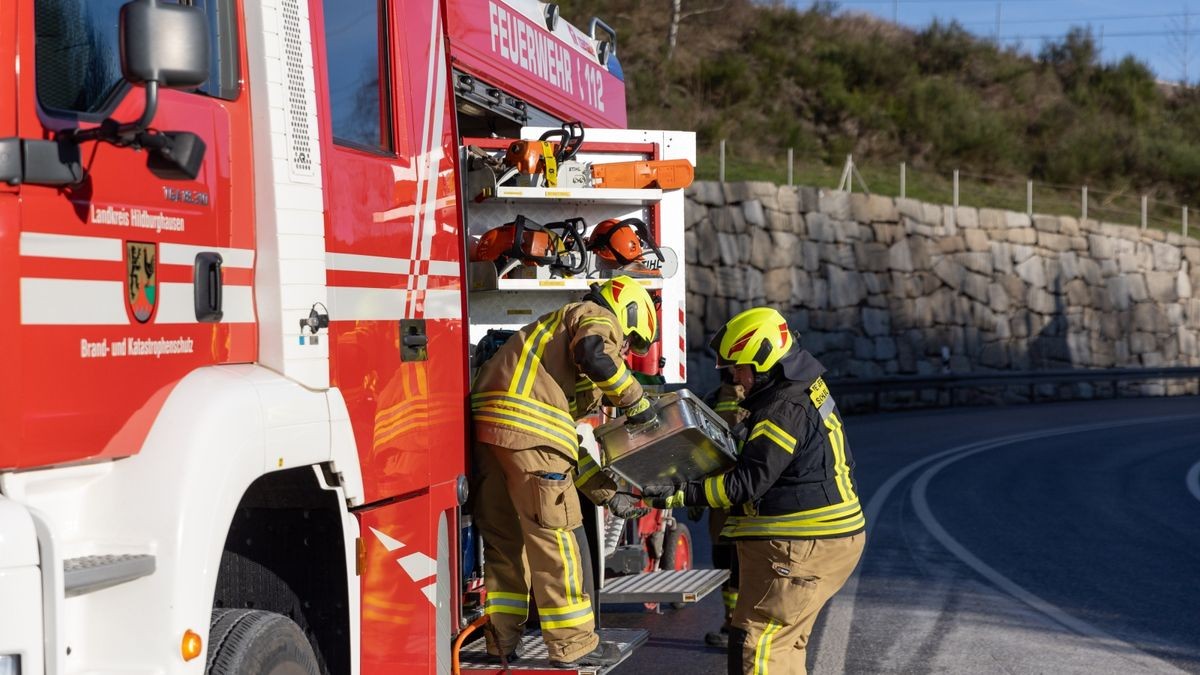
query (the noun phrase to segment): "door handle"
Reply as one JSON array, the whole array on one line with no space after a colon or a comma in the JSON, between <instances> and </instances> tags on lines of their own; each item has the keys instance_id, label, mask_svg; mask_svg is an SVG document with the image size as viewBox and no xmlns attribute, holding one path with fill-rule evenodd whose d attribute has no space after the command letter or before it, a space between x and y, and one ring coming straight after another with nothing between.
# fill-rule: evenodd
<instances>
[{"instance_id":1,"label":"door handle","mask_svg":"<svg viewBox=\"0 0 1200 675\"><path fill-rule=\"evenodd\" d=\"M196 320L203 323L213 323L218 322L223 318L222 295L222 277L221 268L223 261L222 256L216 252L206 251L197 254L194 267L194 304Z\"/></svg>"},{"instance_id":2,"label":"door handle","mask_svg":"<svg viewBox=\"0 0 1200 675\"><path fill-rule=\"evenodd\" d=\"M428 337L426 329L426 323L424 319L402 319L400 323L400 352L401 360L405 362L414 361L424 361L428 359Z\"/></svg>"}]
</instances>

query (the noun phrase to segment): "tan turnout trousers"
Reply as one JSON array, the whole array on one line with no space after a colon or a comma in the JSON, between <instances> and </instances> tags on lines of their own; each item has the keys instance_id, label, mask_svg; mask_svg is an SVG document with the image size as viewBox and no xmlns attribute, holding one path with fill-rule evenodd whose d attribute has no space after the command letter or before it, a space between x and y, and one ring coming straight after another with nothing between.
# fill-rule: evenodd
<instances>
[{"instance_id":1,"label":"tan turnout trousers","mask_svg":"<svg viewBox=\"0 0 1200 675\"><path fill-rule=\"evenodd\" d=\"M830 598L844 585L860 559L866 534L860 533L848 537L801 540L737 540L737 552L740 569L739 597L734 613L729 649L729 672L750 675L804 675L806 671L807 644L818 614Z\"/></svg>"},{"instance_id":2,"label":"tan turnout trousers","mask_svg":"<svg viewBox=\"0 0 1200 675\"><path fill-rule=\"evenodd\" d=\"M484 540L484 576L488 594L486 609L495 630L487 634L489 654L508 654L519 644L528 614L531 590L538 610L543 635L551 660L570 661L594 649L598 643L591 600L583 570L585 550L577 539L583 537L581 508L574 481L575 462L569 461L561 452L547 447L511 449L477 442L475 449L480 478L473 498L475 518ZM543 477L547 473L566 475L561 481Z\"/></svg>"}]
</instances>

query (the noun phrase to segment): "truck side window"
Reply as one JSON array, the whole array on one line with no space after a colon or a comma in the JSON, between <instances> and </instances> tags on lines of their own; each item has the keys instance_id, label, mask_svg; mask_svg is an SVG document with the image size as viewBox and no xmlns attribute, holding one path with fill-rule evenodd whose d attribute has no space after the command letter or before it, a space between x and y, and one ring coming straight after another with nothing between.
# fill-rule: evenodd
<instances>
[{"instance_id":1,"label":"truck side window","mask_svg":"<svg viewBox=\"0 0 1200 675\"><path fill-rule=\"evenodd\" d=\"M324 0L324 24L333 138L338 144L356 147L367 150L388 152L392 151L389 75L387 63L387 40L385 3L380 0Z\"/></svg>"},{"instance_id":2,"label":"truck side window","mask_svg":"<svg viewBox=\"0 0 1200 675\"><path fill-rule=\"evenodd\" d=\"M103 116L118 102L125 85L121 75L119 51L118 19L120 8L129 0L35 0L36 55L35 60L38 99L43 107L51 111ZM194 0L191 4L203 8L209 17L212 61L209 81L196 91L201 94L231 100L237 97L239 89L239 74L237 34L233 0Z\"/></svg>"}]
</instances>

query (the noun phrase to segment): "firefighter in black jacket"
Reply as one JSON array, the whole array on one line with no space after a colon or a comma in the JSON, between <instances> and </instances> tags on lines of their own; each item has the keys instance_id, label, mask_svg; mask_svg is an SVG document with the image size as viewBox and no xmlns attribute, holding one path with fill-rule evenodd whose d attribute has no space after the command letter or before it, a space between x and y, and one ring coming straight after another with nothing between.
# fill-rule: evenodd
<instances>
[{"instance_id":1,"label":"firefighter in black jacket","mask_svg":"<svg viewBox=\"0 0 1200 675\"><path fill-rule=\"evenodd\" d=\"M734 381L746 388L747 436L735 466L727 473L681 485L646 485L642 493L658 508L698 505L732 509L721 535L736 541L740 570L740 590L728 646L729 673L805 673L806 646L819 611L849 578L863 552L865 522L853 476L854 463L843 430L842 419L821 376L825 369L811 354L800 348L782 316L771 308L753 308L734 317L712 338L719 368L731 368Z\"/></svg>"}]
</instances>

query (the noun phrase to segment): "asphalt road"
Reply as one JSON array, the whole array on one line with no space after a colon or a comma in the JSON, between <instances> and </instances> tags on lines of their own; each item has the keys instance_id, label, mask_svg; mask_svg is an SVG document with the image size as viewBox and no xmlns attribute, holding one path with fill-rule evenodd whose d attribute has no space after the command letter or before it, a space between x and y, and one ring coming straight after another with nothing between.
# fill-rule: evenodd
<instances>
[{"instance_id":1,"label":"asphalt road","mask_svg":"<svg viewBox=\"0 0 1200 675\"><path fill-rule=\"evenodd\" d=\"M811 673L1200 673L1200 401L1195 397L1065 403L884 414L847 419L847 434L859 467L856 472L869 521L867 550L854 577L822 614L808 656ZM648 628L651 640L613 673L620 675L655 673L724 673L724 653L704 646L703 634L720 624L719 593L688 609L650 615L637 605L605 610L604 625ZM698 566L710 563L705 526L692 523Z\"/></svg>"}]
</instances>

